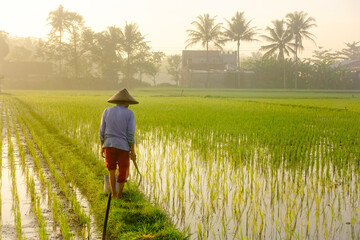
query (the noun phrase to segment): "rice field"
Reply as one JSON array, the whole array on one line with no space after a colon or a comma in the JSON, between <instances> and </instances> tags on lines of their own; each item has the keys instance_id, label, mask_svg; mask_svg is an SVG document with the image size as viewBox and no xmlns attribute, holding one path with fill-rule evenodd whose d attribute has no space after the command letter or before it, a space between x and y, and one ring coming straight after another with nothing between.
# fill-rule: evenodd
<instances>
[{"instance_id":1,"label":"rice field","mask_svg":"<svg viewBox=\"0 0 360 240\"><path fill-rule=\"evenodd\" d=\"M107 199L107 195L103 192L103 181L106 171L102 162L90 151L81 147L76 139L71 139L61 133L54 125L47 122L28 107L22 108L19 101L12 96L1 96L1 117L0 126L2 130L1 145L1 190L0 194L1 212L0 239L102 239L102 227L104 219ZM144 236L155 237L162 236L171 239L182 239L184 234L175 229L165 215L145 200L143 194L139 192L135 184L128 183L123 202L112 202L111 213L108 223L107 239L140 239ZM143 215L148 218L138 221Z\"/></svg>"},{"instance_id":2,"label":"rice field","mask_svg":"<svg viewBox=\"0 0 360 240\"><path fill-rule=\"evenodd\" d=\"M122 215L119 222L110 219L111 236L115 239L183 239L187 237L191 239L360 239L360 147L360 94L356 92L289 92L283 91L187 90L183 91L174 89L156 90L139 89L131 92L141 103L130 107L136 115L136 144L139 166L144 178L138 187L150 202L168 215L171 220L165 232L143 223L136 231L121 224L136 216L131 212L138 207L133 204L139 178L134 170L130 176L130 183L125 191L134 195L126 206L119 200L110 216L115 219L126 207L132 210ZM111 106L105 102L114 93L110 92L18 92L2 97L2 188L1 193L2 237L9 232L20 238L26 234L37 234L26 231L21 216L23 203L28 201L27 207L34 213L32 226L44 240L57 232L48 230L55 225L58 229L57 234L59 238L84 238L97 239L106 200L100 188L105 170L100 154L98 134L101 115L105 108ZM29 182L28 190L21 190L19 186L28 185L19 183L7 191L5 182L18 181ZM10 230L6 226L3 216L12 216ZM23 191L34 192L35 197L20 197ZM83 167L79 173L73 170L75 160ZM172 230L172 223L183 233ZM158 217L162 219L158 225L167 222L166 218ZM47 213L46 209L53 209L52 214ZM73 152L78 152L79 157L73 156ZM88 178L85 183L83 176Z\"/></svg>"},{"instance_id":3,"label":"rice field","mask_svg":"<svg viewBox=\"0 0 360 240\"><path fill-rule=\"evenodd\" d=\"M1 201L1 239L86 239L92 237L97 238L97 234L90 227L95 226L89 212L89 204L76 187L71 185L65 181L63 172L54 165L53 159L46 153L44 149L40 149L32 135L30 130L22 120L18 113L8 101L2 99L1 106L2 146Z\"/></svg>"}]
</instances>

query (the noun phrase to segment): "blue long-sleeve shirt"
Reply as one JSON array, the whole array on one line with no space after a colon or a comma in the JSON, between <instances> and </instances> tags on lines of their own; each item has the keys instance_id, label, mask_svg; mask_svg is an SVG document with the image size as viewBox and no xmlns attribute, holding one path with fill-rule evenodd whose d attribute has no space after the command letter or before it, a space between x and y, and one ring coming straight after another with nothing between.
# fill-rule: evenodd
<instances>
[{"instance_id":1,"label":"blue long-sleeve shirt","mask_svg":"<svg viewBox=\"0 0 360 240\"><path fill-rule=\"evenodd\" d=\"M112 147L127 151L129 151L131 145L135 143L134 137L135 129L135 117L133 112L129 109L122 105L117 105L110 108L105 109L104 113L103 113L99 132L100 140L103 144L103 148L108 147Z\"/></svg>"}]
</instances>

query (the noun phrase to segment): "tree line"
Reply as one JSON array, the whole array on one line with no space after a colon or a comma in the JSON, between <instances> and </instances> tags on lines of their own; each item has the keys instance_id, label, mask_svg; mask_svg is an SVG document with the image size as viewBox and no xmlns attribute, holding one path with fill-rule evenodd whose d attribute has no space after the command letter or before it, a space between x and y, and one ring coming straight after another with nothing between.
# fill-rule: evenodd
<instances>
[{"instance_id":1,"label":"tree line","mask_svg":"<svg viewBox=\"0 0 360 240\"><path fill-rule=\"evenodd\" d=\"M95 32L89 27L85 25L83 17L78 13L66 10L61 4L56 10L52 11L48 14L47 22L51 29L46 40L42 39L36 40L27 39L31 42L27 48L14 45L9 54L8 33L2 31L0 37L0 56L2 61L6 57L11 61L45 61L53 63L56 81L60 82L64 82L72 86L79 86L83 84L98 82L101 85L111 87L121 85L129 87L140 86L149 86L141 80L144 75L150 77L154 85L156 85L156 78L159 72L165 56L164 52L152 51L144 35L140 32L137 24L125 22L125 26L121 28L116 26L108 26L106 30L99 32ZM178 72L178 67L182 63L178 56L167 56L169 75L174 75L174 81L178 84L179 79Z\"/></svg>"},{"instance_id":2,"label":"tree line","mask_svg":"<svg viewBox=\"0 0 360 240\"><path fill-rule=\"evenodd\" d=\"M141 84L143 73L152 77L155 84L155 78L159 72L162 61L165 55L163 52L156 52L152 51L136 23L125 23L124 27L109 26L106 30L96 33L84 25L83 17L77 13L65 10L60 4L59 8L49 13L48 22L52 28L47 41L42 41L39 45L37 53L42 59L50 61L57 61L58 73L60 77L67 77L76 80L80 78L101 78L104 83L117 84L120 82L124 85L129 87ZM139 77L135 78L136 73Z\"/></svg>"},{"instance_id":3,"label":"tree line","mask_svg":"<svg viewBox=\"0 0 360 240\"><path fill-rule=\"evenodd\" d=\"M324 88L332 89L341 88L353 88L356 84L354 81L355 76L342 67L333 64L339 61L360 59L360 41L351 43L345 43L347 47L339 51L334 52L319 47L319 49L314 51L313 58L309 59L299 59L299 53L304 50L303 41L308 40L315 44L315 36L311 33L311 29L317 26L315 18L309 16L304 11L296 12L286 14L285 19L277 20L272 21L271 25L265 28L266 34L260 34L260 30L257 26L252 26L252 20L247 20L245 16L244 12L238 12L229 20L225 20L225 25L216 21L216 16L212 17L208 14L199 15L191 24L193 28L186 31L188 35L186 48L199 43L207 51L206 60L209 67L209 57L208 53L210 44L219 49L223 49L224 45L228 42L235 42L237 47L237 69L240 71L245 68L253 70L255 74L254 81L254 87L261 88ZM269 44L260 46L258 54L253 54L253 58L248 58L242 65L240 59L240 46L242 42L247 42L260 41L260 39Z\"/></svg>"},{"instance_id":4,"label":"tree line","mask_svg":"<svg viewBox=\"0 0 360 240\"><path fill-rule=\"evenodd\" d=\"M85 25L83 17L79 13L68 11L61 5L56 9L48 14L47 22L51 29L46 40L43 39L19 43L9 47L6 42L8 36L7 32L0 31L0 63L5 58L16 61L43 61L52 62L56 71L56 81L62 81L73 86L98 83L100 85L111 87L120 85L130 87L150 85L143 81L144 76L151 78L153 85L157 85L156 80L162 66L166 64L166 70L174 84L179 86L182 76L181 55L173 55L167 56L162 52L152 50L136 23L126 23L122 28L115 26L108 26L106 30L99 32L95 32ZM335 52L321 48L315 51L312 59L300 59L299 55L304 49L303 42L307 40L315 44L315 36L310 32L316 26L316 20L303 11L286 14L285 19L271 21L271 25L265 28L265 34L260 34L260 28L253 26L252 21L247 19L244 12L237 12L229 20L225 19L225 24L217 21L217 16L212 17L208 14L199 15L191 24L191 29L187 30L186 48L199 44L207 51L206 61L209 67L209 58L208 51L214 47L222 50L228 42L236 42L237 60L237 71L241 72L245 69L250 69L254 71L254 87L263 88L351 88L350 81L352 77L346 70L340 67L334 67L335 62L345 59L360 59L360 42L346 43L346 48ZM240 46L246 42L261 41L269 43L261 46L258 52L245 59L240 60Z\"/></svg>"}]
</instances>

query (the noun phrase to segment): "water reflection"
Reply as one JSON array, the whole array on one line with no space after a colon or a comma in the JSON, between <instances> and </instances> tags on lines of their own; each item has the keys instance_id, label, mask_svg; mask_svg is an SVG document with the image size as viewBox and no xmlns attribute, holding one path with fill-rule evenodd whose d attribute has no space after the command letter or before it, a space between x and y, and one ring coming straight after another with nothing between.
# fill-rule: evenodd
<instances>
[{"instance_id":1,"label":"water reflection","mask_svg":"<svg viewBox=\"0 0 360 240\"><path fill-rule=\"evenodd\" d=\"M141 188L150 199L163 207L169 214L176 225L192 234L192 239L241 239L247 237L251 239L280 239L289 238L312 239L355 239L359 237L360 231L360 207L358 175L351 166L346 170L347 177L340 176L338 172L333 171L334 166L317 151L318 147L314 146L309 154L316 160L317 164L309 165L307 169L289 169L280 164L276 168L270 165L271 159L271 154L268 149L257 147L250 149L247 157L252 158L245 161L238 159L231 159L231 153L226 153L219 148L209 149L208 153L201 153L191 147L191 140L184 141L175 137L170 137L163 139L156 133L142 134L142 138L138 145L139 153L138 162L141 172L145 174ZM137 175L133 169L132 175L135 179Z\"/></svg>"}]
</instances>

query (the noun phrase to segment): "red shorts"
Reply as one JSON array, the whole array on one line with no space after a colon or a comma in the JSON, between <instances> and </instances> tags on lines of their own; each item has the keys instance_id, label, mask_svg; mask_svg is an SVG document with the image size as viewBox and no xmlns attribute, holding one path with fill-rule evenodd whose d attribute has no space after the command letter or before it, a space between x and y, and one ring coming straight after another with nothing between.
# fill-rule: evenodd
<instances>
[{"instance_id":1,"label":"red shorts","mask_svg":"<svg viewBox=\"0 0 360 240\"><path fill-rule=\"evenodd\" d=\"M116 170L116 169L118 165L118 171L119 171L118 175L117 182L121 183L126 182L129 175L129 168L130 164L129 151L127 151L111 147L107 147L106 149L105 147L105 158L106 166L109 171L112 170Z\"/></svg>"}]
</instances>

